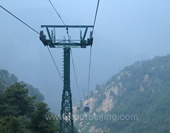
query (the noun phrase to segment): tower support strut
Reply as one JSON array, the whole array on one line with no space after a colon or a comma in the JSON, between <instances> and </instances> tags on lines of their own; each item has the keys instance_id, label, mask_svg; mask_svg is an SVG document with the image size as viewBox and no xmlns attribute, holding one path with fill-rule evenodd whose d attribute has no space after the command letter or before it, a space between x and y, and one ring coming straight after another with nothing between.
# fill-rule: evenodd
<instances>
[{"instance_id":1,"label":"tower support strut","mask_svg":"<svg viewBox=\"0 0 170 133\"><path fill-rule=\"evenodd\" d=\"M72 96L70 86L70 49L72 48L63 48L64 52L64 72L63 89L62 100L60 116L61 116L60 125L60 133L74 133L73 118L72 113L73 115L72 110Z\"/></svg>"}]
</instances>

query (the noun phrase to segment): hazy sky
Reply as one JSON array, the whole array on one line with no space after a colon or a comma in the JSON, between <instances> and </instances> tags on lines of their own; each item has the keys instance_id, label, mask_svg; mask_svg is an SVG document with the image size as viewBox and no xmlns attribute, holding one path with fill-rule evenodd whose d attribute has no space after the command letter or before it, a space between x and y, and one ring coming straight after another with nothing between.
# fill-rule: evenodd
<instances>
[{"instance_id":1,"label":"hazy sky","mask_svg":"<svg viewBox=\"0 0 170 133\"><path fill-rule=\"evenodd\" d=\"M170 1L168 0L101 0L98 16L95 29L92 62L91 89L94 89L96 84L103 84L113 75L118 72L127 65L129 65L138 60L149 59L158 55L165 55L170 53ZM6 69L20 78L18 79L29 83L39 88L41 92L45 95L46 100L54 110L59 110L60 106L62 89L62 83L55 69L47 50L39 40L39 36L23 25L0 8L0 62L0 69ZM51 7L48 0L35 0L37 1L29 0L30 1L17 0L13 1L9 0L0 0L0 4L12 12L34 28L39 31L41 30L40 26L44 24L62 24L60 20ZM93 22L97 0L59 0L51 0L62 17L66 24L92 24ZM87 77L89 54L89 48L85 49L73 49L73 51L80 90L87 90ZM62 57L62 49L54 49L52 50L59 68L62 70L62 65L61 61ZM80 100L76 92L78 91L75 85L75 80L73 75L72 77L72 89L74 98L73 101Z\"/></svg>"}]
</instances>

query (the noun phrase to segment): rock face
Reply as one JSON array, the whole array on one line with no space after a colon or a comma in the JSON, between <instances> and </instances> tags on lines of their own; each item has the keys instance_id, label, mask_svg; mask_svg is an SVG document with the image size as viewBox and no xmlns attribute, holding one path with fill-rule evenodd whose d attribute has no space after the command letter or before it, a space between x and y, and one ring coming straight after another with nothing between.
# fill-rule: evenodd
<instances>
[{"instance_id":1,"label":"rock face","mask_svg":"<svg viewBox=\"0 0 170 133\"><path fill-rule=\"evenodd\" d=\"M79 117L75 120L75 124L78 129L80 133L101 133L105 132L110 133L114 132L119 133L142 132L150 133L159 131L160 132L170 131L170 107L166 101L170 101L168 94L170 91L170 55L162 57L156 57L151 60L139 62L139 61L132 65L125 68L102 85L97 85L95 90L91 93L89 99L85 99L80 105L81 109L77 111L77 107L74 107L74 115ZM164 121L169 120L168 126L164 127L156 120L158 119ZM83 107L88 103L90 107L90 112L86 114L83 110ZM165 113L166 116L164 120L162 115L160 118L160 112ZM154 124L151 123L152 120ZM165 109L166 111L161 110Z\"/></svg>"}]
</instances>

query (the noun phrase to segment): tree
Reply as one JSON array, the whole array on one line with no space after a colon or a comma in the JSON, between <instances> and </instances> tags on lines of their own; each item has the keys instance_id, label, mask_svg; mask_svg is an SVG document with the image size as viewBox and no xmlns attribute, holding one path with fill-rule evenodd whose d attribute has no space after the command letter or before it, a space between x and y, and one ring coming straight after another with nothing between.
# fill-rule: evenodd
<instances>
[{"instance_id":1,"label":"tree","mask_svg":"<svg viewBox=\"0 0 170 133\"><path fill-rule=\"evenodd\" d=\"M15 83L15 84L7 88L3 96L2 95L1 103L2 103L0 107L1 112L0 113L1 115L6 116L10 115L19 116L19 115L23 116L32 112L34 108L34 100L33 98L28 96L28 90L24 88L25 86L18 83Z\"/></svg>"},{"instance_id":2,"label":"tree","mask_svg":"<svg viewBox=\"0 0 170 133\"><path fill-rule=\"evenodd\" d=\"M28 89L26 89L26 85L22 83L17 83L17 82L13 85L9 87L5 88L1 82L0 83L0 88L4 88L0 90L4 93L0 93L0 133L56 133L58 125L58 121L54 121L46 120L45 115L51 114L48 107L46 103L41 102L37 102L34 97L30 96Z\"/></svg>"},{"instance_id":3,"label":"tree","mask_svg":"<svg viewBox=\"0 0 170 133\"><path fill-rule=\"evenodd\" d=\"M32 115L30 125L31 131L34 133L53 133L57 131L58 130L56 125L55 125L54 121L48 120L47 120L45 116L49 115L50 111L49 113L49 109L45 103L37 103L36 106L36 108Z\"/></svg>"},{"instance_id":4,"label":"tree","mask_svg":"<svg viewBox=\"0 0 170 133\"><path fill-rule=\"evenodd\" d=\"M3 94L5 90L5 86L2 82L1 80L0 82L0 95L2 95Z\"/></svg>"},{"instance_id":5,"label":"tree","mask_svg":"<svg viewBox=\"0 0 170 133\"><path fill-rule=\"evenodd\" d=\"M26 84L26 88L28 89L28 92L30 96L35 96L36 97L35 101L38 102L43 102L44 98L44 97L36 87L35 89L32 85ZM25 83L24 82L24 84L25 84Z\"/></svg>"},{"instance_id":6,"label":"tree","mask_svg":"<svg viewBox=\"0 0 170 133\"><path fill-rule=\"evenodd\" d=\"M32 133L28 130L30 129L26 129L24 124L25 118L21 116L17 117L10 115L12 116L8 116L1 118L0 119L0 133Z\"/></svg>"},{"instance_id":7,"label":"tree","mask_svg":"<svg viewBox=\"0 0 170 133\"><path fill-rule=\"evenodd\" d=\"M3 85L10 86L14 84L18 81L17 77L13 74L11 74L6 70L0 70L0 81L1 81L5 84Z\"/></svg>"}]
</instances>

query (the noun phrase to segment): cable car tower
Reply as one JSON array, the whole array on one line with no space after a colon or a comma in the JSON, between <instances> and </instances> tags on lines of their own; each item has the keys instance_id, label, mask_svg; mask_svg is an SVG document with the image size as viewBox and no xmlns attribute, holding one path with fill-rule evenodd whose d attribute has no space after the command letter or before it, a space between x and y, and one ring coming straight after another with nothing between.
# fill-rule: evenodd
<instances>
[{"instance_id":1,"label":"cable car tower","mask_svg":"<svg viewBox=\"0 0 170 133\"><path fill-rule=\"evenodd\" d=\"M41 27L46 29L47 34L47 38L46 35L45 36L44 31L40 31L40 39L44 45L44 46L48 46L51 48L63 48L64 54L64 58L63 60L64 64L63 83L63 90L61 106L60 118L61 116L60 125L60 133L74 133L73 115L72 106L72 95L70 85L70 52L71 48L77 48L77 47L81 48L85 48L88 46L92 46L93 42L92 32L91 31L89 37L86 37L88 32L88 29L93 29L94 26L92 25L42 25ZM54 33L55 31L53 30L56 30L60 28L65 28L68 32L68 29L73 28L79 28L84 29L82 34L82 31L80 31L80 40L72 40L71 41L70 36L68 40L64 39L56 39L56 35ZM50 32L53 31L54 31L54 32Z\"/></svg>"},{"instance_id":2,"label":"cable car tower","mask_svg":"<svg viewBox=\"0 0 170 133\"><path fill-rule=\"evenodd\" d=\"M76 47L82 48L86 48L87 46L91 46L92 48L93 40L93 34L96 20L99 4L100 0L98 0L95 16L93 25L66 25L57 11L50 0L49 1L50 3L60 18L64 25L42 25L41 28L45 28L46 30L47 35L44 34L44 31L40 31L40 33L29 25L19 18L2 6L0 4L0 8L1 8L19 21L34 32L39 35L41 36L39 37L43 44L49 48L63 48L64 54L64 60L63 58L64 65L64 69L63 78L61 77L63 81L63 90L61 106L60 118L61 116L60 125L60 133L74 133L73 115L72 106L72 97L70 85L70 54L71 48L78 48ZM69 29L79 29L84 29L83 32L80 30L80 39L78 40L72 40L68 32ZM69 39L56 39L56 30L61 29L61 28L65 28L67 32L68 38ZM90 73L90 66L89 69L89 76L88 87L88 91L89 93ZM56 65L50 50L49 51L49 52L55 65ZM87 32L88 33L90 33L90 34L88 38L87 36ZM90 63L88 64L91 64L91 55L90 58ZM91 29L91 31L89 32L88 31L88 29Z\"/></svg>"}]
</instances>

